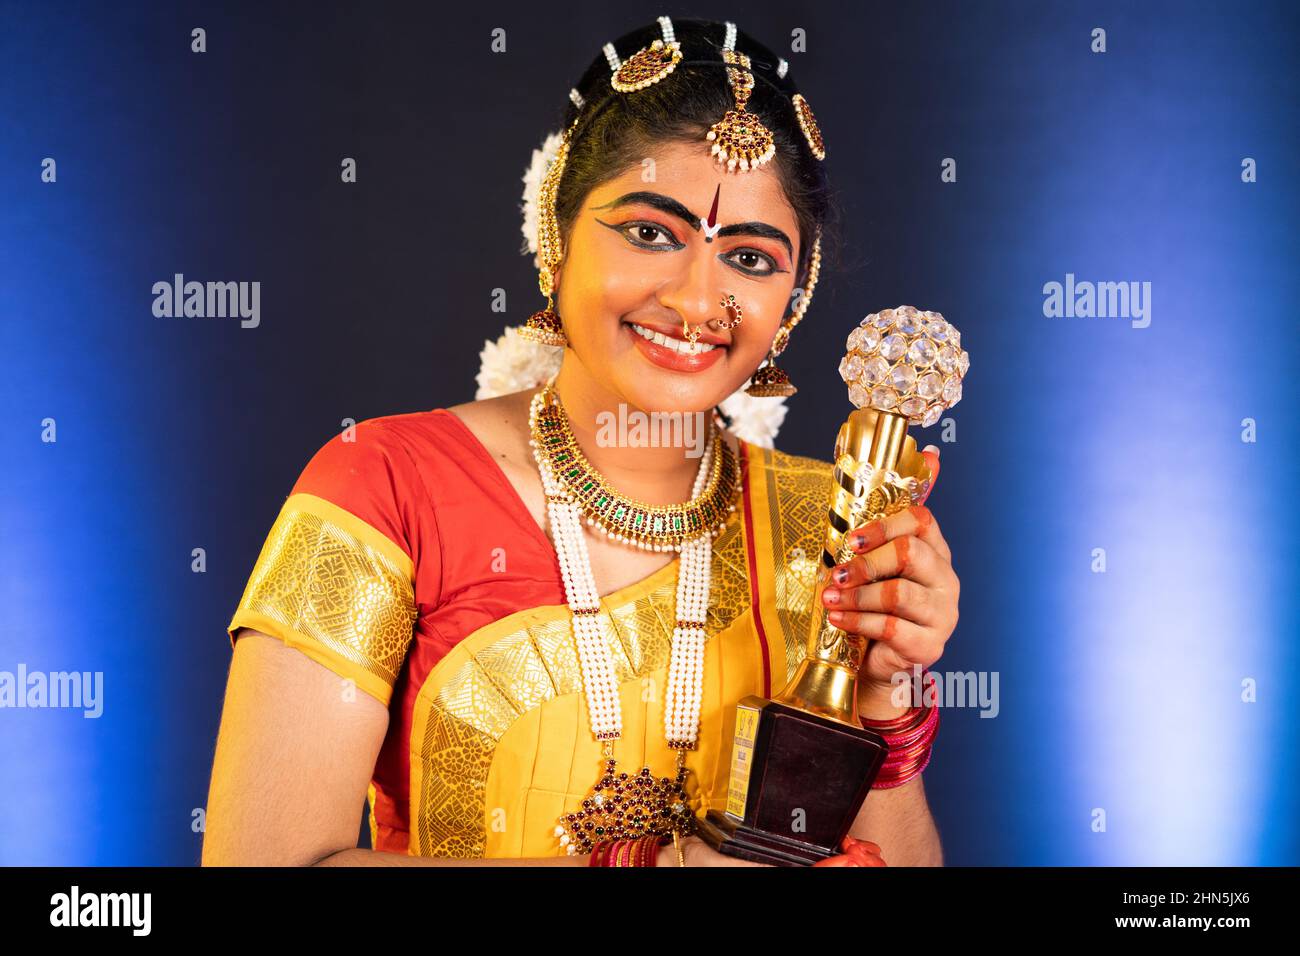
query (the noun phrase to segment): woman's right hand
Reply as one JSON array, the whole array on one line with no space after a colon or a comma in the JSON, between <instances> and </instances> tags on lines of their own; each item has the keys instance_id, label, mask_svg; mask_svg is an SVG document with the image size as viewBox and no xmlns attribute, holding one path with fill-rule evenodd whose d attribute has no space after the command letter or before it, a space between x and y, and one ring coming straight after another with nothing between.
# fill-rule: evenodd
<instances>
[{"instance_id":1,"label":"woman's right hand","mask_svg":"<svg viewBox=\"0 0 1300 956\"><path fill-rule=\"evenodd\" d=\"M711 848L701 837L692 835L681 839L685 867L694 867L770 866L771 865L743 860L720 853ZM660 847L656 863L657 867L678 867L679 863L676 849L671 840Z\"/></svg>"}]
</instances>

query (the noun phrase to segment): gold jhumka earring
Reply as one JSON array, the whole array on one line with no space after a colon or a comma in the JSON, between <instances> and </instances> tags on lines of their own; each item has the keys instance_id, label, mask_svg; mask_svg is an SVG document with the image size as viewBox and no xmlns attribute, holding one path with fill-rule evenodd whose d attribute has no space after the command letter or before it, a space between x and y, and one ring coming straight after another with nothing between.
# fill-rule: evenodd
<instances>
[{"instance_id":1,"label":"gold jhumka earring","mask_svg":"<svg viewBox=\"0 0 1300 956\"><path fill-rule=\"evenodd\" d=\"M567 158L572 133L579 120L576 116L574 121L564 132L557 152L540 187L538 195L538 215L539 219L538 242L541 265L539 269L539 290L548 299L546 308L533 313L518 330L518 335L525 340L548 346L565 347L568 343L559 315L555 312L553 299L555 274L563 257L562 241L555 210L555 197Z\"/></svg>"},{"instance_id":2,"label":"gold jhumka earring","mask_svg":"<svg viewBox=\"0 0 1300 956\"><path fill-rule=\"evenodd\" d=\"M799 295L791 315L784 320L778 329L765 362L756 369L745 392L753 397L770 397L791 396L797 392L787 373L775 364L775 360L788 346L792 330L802 319L810 303L818 279L821 261L820 248L821 231L819 226L814 240L808 271L808 278L804 288L796 291Z\"/></svg>"}]
</instances>

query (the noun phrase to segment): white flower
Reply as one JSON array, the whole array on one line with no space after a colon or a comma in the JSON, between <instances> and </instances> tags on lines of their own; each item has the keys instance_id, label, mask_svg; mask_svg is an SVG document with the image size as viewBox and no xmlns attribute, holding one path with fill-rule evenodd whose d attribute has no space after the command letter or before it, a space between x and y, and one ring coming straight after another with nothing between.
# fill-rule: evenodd
<instances>
[{"instance_id":1,"label":"white flower","mask_svg":"<svg viewBox=\"0 0 1300 956\"><path fill-rule=\"evenodd\" d=\"M546 381L559 370L564 350L558 347L541 345L518 337L518 327L506 327L502 336L494 342L486 340L480 355L480 369L476 379L478 386L475 399L480 400L534 388Z\"/></svg>"},{"instance_id":2,"label":"white flower","mask_svg":"<svg viewBox=\"0 0 1300 956\"><path fill-rule=\"evenodd\" d=\"M546 138L541 148L533 150L531 162L522 179L524 186L522 197L524 201L520 207L523 213L522 231L525 241L520 254L526 252L534 254L535 263L540 269L539 240L540 217L538 199L541 186L553 160L557 156L562 140L562 133L553 131Z\"/></svg>"},{"instance_id":3,"label":"white flower","mask_svg":"<svg viewBox=\"0 0 1300 956\"><path fill-rule=\"evenodd\" d=\"M730 430L740 438L754 445L770 448L788 411L785 396L767 397L756 397L746 394L743 387L720 403L720 410L732 420Z\"/></svg>"}]
</instances>

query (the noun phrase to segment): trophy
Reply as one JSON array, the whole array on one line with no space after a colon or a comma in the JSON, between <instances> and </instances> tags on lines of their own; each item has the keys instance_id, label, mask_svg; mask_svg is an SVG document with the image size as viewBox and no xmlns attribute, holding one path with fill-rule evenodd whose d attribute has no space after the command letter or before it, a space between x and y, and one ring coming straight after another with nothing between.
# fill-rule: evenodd
<instances>
[{"instance_id":1,"label":"trophy","mask_svg":"<svg viewBox=\"0 0 1300 956\"><path fill-rule=\"evenodd\" d=\"M771 700L749 695L738 703L726 811L713 807L699 823L698 834L717 851L743 859L778 865L809 865L838 853L888 753L885 738L863 726L858 715L858 673L870 641L830 625L821 597L831 568L854 556L846 536L866 523L905 510L926 495L932 475L908 430L909 424L932 425L960 399L970 356L961 348L959 332L938 313L902 306L870 314L848 335L847 353L838 368L854 408L838 432L820 570L812 596L812 612L805 653L787 686Z\"/></svg>"}]
</instances>

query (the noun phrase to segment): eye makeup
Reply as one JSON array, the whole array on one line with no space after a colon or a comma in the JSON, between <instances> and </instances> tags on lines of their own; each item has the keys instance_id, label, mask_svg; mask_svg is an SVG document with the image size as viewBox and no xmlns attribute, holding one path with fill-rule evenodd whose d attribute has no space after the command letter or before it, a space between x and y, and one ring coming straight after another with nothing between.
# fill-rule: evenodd
<instances>
[{"instance_id":1,"label":"eye makeup","mask_svg":"<svg viewBox=\"0 0 1300 956\"><path fill-rule=\"evenodd\" d=\"M636 248L654 252L678 251L685 248L685 244L677 240L666 227L656 222L644 220L632 220L621 223L610 223L597 218L596 222L620 234ZM745 275L759 278L786 272L771 254L752 247L740 247L721 253L718 257ZM633 231L653 230L668 241L645 240L633 235ZM742 256L757 257L761 263L766 263L766 269L744 264L736 258ZM725 227L718 235L725 233Z\"/></svg>"},{"instance_id":2,"label":"eye makeup","mask_svg":"<svg viewBox=\"0 0 1300 956\"><path fill-rule=\"evenodd\" d=\"M611 210L633 204L646 205L679 219L698 232L700 228L700 218L679 202L671 197L657 192L644 190L627 193L602 205L589 207L593 210ZM785 248L788 262L793 260L793 245L785 232L767 223L759 221L750 221L722 226L715 234L718 238L733 236L754 236L768 239L781 243ZM771 256L773 267L777 264L775 259Z\"/></svg>"}]
</instances>

